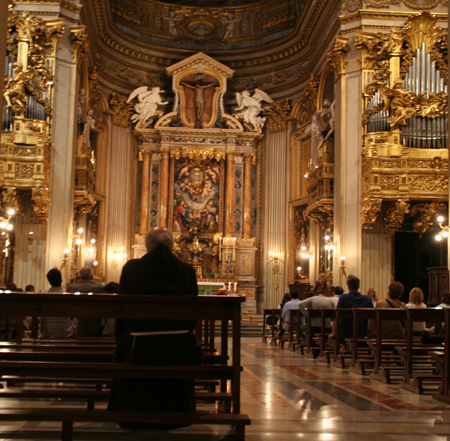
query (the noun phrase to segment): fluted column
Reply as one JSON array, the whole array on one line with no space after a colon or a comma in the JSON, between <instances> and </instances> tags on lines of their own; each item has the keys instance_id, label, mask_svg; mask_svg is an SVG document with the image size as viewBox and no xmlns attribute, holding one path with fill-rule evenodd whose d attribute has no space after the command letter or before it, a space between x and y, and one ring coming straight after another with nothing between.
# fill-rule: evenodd
<instances>
[{"instance_id":1,"label":"fluted column","mask_svg":"<svg viewBox=\"0 0 450 441\"><path fill-rule=\"evenodd\" d=\"M168 227L168 204L169 182L169 149L161 149L161 179L160 200L160 204L159 225L163 227Z\"/></svg>"},{"instance_id":2,"label":"fluted column","mask_svg":"<svg viewBox=\"0 0 450 441\"><path fill-rule=\"evenodd\" d=\"M150 176L150 161L152 152L149 150L145 150L142 152L143 158L142 176L141 193L140 222L140 234L144 234L148 231L149 208L149 198Z\"/></svg>"},{"instance_id":3,"label":"fluted column","mask_svg":"<svg viewBox=\"0 0 450 441\"><path fill-rule=\"evenodd\" d=\"M251 182L251 170L253 155L251 154L244 154L244 191L243 214L243 238L247 239L251 238Z\"/></svg>"},{"instance_id":4,"label":"fluted column","mask_svg":"<svg viewBox=\"0 0 450 441\"><path fill-rule=\"evenodd\" d=\"M225 236L233 236L233 206L234 184L234 163L235 153L228 151L227 154L227 162L226 185L226 197L225 204L226 208L225 213Z\"/></svg>"}]
</instances>

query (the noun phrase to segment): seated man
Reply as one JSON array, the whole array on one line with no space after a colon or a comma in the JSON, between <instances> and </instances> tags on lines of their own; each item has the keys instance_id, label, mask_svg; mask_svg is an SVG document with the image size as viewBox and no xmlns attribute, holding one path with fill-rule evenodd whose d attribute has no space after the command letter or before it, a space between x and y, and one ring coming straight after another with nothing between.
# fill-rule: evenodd
<instances>
[{"instance_id":1,"label":"seated man","mask_svg":"<svg viewBox=\"0 0 450 441\"><path fill-rule=\"evenodd\" d=\"M291 300L285 303L282 310L281 317L283 321L282 328L279 333L280 338L283 338L285 331L289 331L291 327L290 318L290 311L299 309L298 305L299 303L298 297L299 295L297 291L291 291ZM292 325L295 326L297 325L296 318L295 316Z\"/></svg>"},{"instance_id":2,"label":"seated man","mask_svg":"<svg viewBox=\"0 0 450 441\"><path fill-rule=\"evenodd\" d=\"M302 313L306 317L308 317L308 309L314 309L335 308L335 304L333 300L329 296L325 296L322 292L319 292L314 296L301 301L298 305ZM321 334L322 330L321 325L321 317L313 317L311 323L311 331L313 335L317 334ZM330 318L326 318L325 325L325 332L330 334L331 330L331 323ZM313 346L315 343L313 340Z\"/></svg>"},{"instance_id":3,"label":"seated man","mask_svg":"<svg viewBox=\"0 0 450 441\"><path fill-rule=\"evenodd\" d=\"M193 334L195 323L189 320L116 319L116 335L117 345L115 357L117 362L142 364L152 366L200 364L201 351ZM141 258L129 260L123 267L119 287L119 294L173 296L198 296L198 289L195 270L192 266L179 260L173 253L174 238L172 232L165 228L157 227L149 231L144 239L148 253ZM195 413L195 393L193 380L175 379L113 379L107 410L118 411L141 411ZM127 428L174 428L169 426L149 425L144 423L120 426Z\"/></svg>"},{"instance_id":4,"label":"seated man","mask_svg":"<svg viewBox=\"0 0 450 441\"><path fill-rule=\"evenodd\" d=\"M347 279L347 286L349 290L349 293L340 295L337 308L373 308L373 303L371 297L362 294L358 291L360 286L360 280L356 276L350 275ZM339 337L340 339L353 338L353 319L343 319L340 324ZM359 327L358 338L363 338L367 337L368 329L368 319L359 319ZM340 349L342 353L346 352L346 347L344 342ZM334 338L334 334L330 334L330 338Z\"/></svg>"}]
</instances>

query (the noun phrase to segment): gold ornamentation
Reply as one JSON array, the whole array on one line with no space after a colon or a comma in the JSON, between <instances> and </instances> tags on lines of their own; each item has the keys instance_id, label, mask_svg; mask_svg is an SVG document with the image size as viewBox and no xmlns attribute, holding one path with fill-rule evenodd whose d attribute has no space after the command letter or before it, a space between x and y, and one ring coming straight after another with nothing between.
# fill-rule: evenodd
<instances>
[{"instance_id":1,"label":"gold ornamentation","mask_svg":"<svg viewBox=\"0 0 450 441\"><path fill-rule=\"evenodd\" d=\"M355 46L361 53L362 56L361 61L361 67L364 69L378 69L381 67L380 64L381 57L380 56L380 50L383 45L383 38L387 38L383 35L370 33L362 31L357 31L357 34L354 40Z\"/></svg>"},{"instance_id":2,"label":"gold ornamentation","mask_svg":"<svg viewBox=\"0 0 450 441\"><path fill-rule=\"evenodd\" d=\"M214 158L218 161L225 159L227 152L220 150L216 150L212 148L189 148L185 147L187 148L170 149L170 157L174 158L177 160L183 157L193 159L205 160Z\"/></svg>"},{"instance_id":3,"label":"gold ornamentation","mask_svg":"<svg viewBox=\"0 0 450 441\"><path fill-rule=\"evenodd\" d=\"M330 48L327 52L327 57L332 69L337 76L346 72L346 68L348 63L346 54L351 50L347 43L348 39L347 37L337 36L334 43L331 44Z\"/></svg>"},{"instance_id":4,"label":"gold ornamentation","mask_svg":"<svg viewBox=\"0 0 450 441\"><path fill-rule=\"evenodd\" d=\"M436 192L448 193L449 187L448 176L439 175L437 176L413 176L409 177L408 182L409 186L411 190L419 191Z\"/></svg>"},{"instance_id":5,"label":"gold ornamentation","mask_svg":"<svg viewBox=\"0 0 450 441\"><path fill-rule=\"evenodd\" d=\"M32 192L33 208L35 213L38 218L42 218L47 219L49 215L48 211L50 206L50 192L48 187L38 187L32 188Z\"/></svg>"},{"instance_id":6,"label":"gold ornamentation","mask_svg":"<svg viewBox=\"0 0 450 441\"><path fill-rule=\"evenodd\" d=\"M256 159L254 154L245 154L243 155L244 159L244 164L255 164L255 159Z\"/></svg>"},{"instance_id":7,"label":"gold ornamentation","mask_svg":"<svg viewBox=\"0 0 450 441\"><path fill-rule=\"evenodd\" d=\"M420 14L412 17L408 20L408 23L404 29L405 35L405 41L409 43L410 50L414 52L421 47L422 43L426 43L426 52L430 53L436 44L441 40L442 30L441 28L436 26L437 18L432 16L429 12L425 11ZM425 0L420 1L420 6L417 5L418 2L413 2L406 0L404 0L406 4L410 3L415 4L418 9L427 8L426 3L435 3L432 7L437 4L437 0L433 0L429 1Z\"/></svg>"},{"instance_id":8,"label":"gold ornamentation","mask_svg":"<svg viewBox=\"0 0 450 441\"><path fill-rule=\"evenodd\" d=\"M301 124L310 123L312 116L317 109L317 99L319 83L319 78L315 75L311 74L307 85L305 88L305 96L298 101L295 106L294 114Z\"/></svg>"},{"instance_id":9,"label":"gold ornamentation","mask_svg":"<svg viewBox=\"0 0 450 441\"><path fill-rule=\"evenodd\" d=\"M404 3L408 6L414 9L430 9L436 6L437 5L439 0L404 0Z\"/></svg>"},{"instance_id":10,"label":"gold ornamentation","mask_svg":"<svg viewBox=\"0 0 450 441\"><path fill-rule=\"evenodd\" d=\"M142 159L145 160L150 161L152 156L152 151L150 150L143 150L141 151L142 155Z\"/></svg>"},{"instance_id":11,"label":"gold ornamentation","mask_svg":"<svg viewBox=\"0 0 450 441\"><path fill-rule=\"evenodd\" d=\"M6 210L13 208L17 214L20 212L20 202L19 198L17 194L16 188L12 187L8 188L3 189L2 194L2 204L5 206Z\"/></svg>"},{"instance_id":12,"label":"gold ornamentation","mask_svg":"<svg viewBox=\"0 0 450 441\"><path fill-rule=\"evenodd\" d=\"M426 203L416 204L412 207L410 216L413 217L420 213L419 219L415 220L413 224L413 230L420 233L420 237L428 230L432 228L433 226L432 218L438 214L443 213L447 211L447 206L443 203L434 202L430 203Z\"/></svg>"},{"instance_id":13,"label":"gold ornamentation","mask_svg":"<svg viewBox=\"0 0 450 441\"><path fill-rule=\"evenodd\" d=\"M388 175L390 176L382 176L380 179L380 185L382 190L398 190L399 186L399 177L397 176L392 176Z\"/></svg>"},{"instance_id":14,"label":"gold ornamentation","mask_svg":"<svg viewBox=\"0 0 450 441\"><path fill-rule=\"evenodd\" d=\"M396 5L400 4L400 0L365 0L367 6L379 7L380 8L385 7L389 5Z\"/></svg>"},{"instance_id":15,"label":"gold ornamentation","mask_svg":"<svg viewBox=\"0 0 450 441\"><path fill-rule=\"evenodd\" d=\"M342 7L343 11L345 11L351 13L355 12L359 9L361 5L361 1L359 0L343 0L342 3Z\"/></svg>"},{"instance_id":16,"label":"gold ornamentation","mask_svg":"<svg viewBox=\"0 0 450 441\"><path fill-rule=\"evenodd\" d=\"M86 26L82 25L72 26L70 28L71 35L70 33L70 39L72 50L72 61L75 63L83 57L85 57L89 46L89 39L88 35L86 31Z\"/></svg>"},{"instance_id":17,"label":"gold ornamentation","mask_svg":"<svg viewBox=\"0 0 450 441\"><path fill-rule=\"evenodd\" d=\"M33 177L34 165L32 164L21 163L17 163L15 169L15 178L18 179L30 179Z\"/></svg>"},{"instance_id":18,"label":"gold ornamentation","mask_svg":"<svg viewBox=\"0 0 450 441\"><path fill-rule=\"evenodd\" d=\"M114 93L111 96L109 103L110 108L113 110L113 123L120 126L125 128L129 127L129 123L130 117L134 110L134 105L131 103L127 103L127 99Z\"/></svg>"},{"instance_id":19,"label":"gold ornamentation","mask_svg":"<svg viewBox=\"0 0 450 441\"><path fill-rule=\"evenodd\" d=\"M407 124L406 120L416 115L416 107L418 104L418 98L415 92L411 91L406 91L402 85L402 79L397 79L394 84L394 88L389 88L385 83L381 85L380 89L381 96L384 103L383 111L387 111L390 110L390 115L389 122L393 128L399 125L405 125Z\"/></svg>"},{"instance_id":20,"label":"gold ornamentation","mask_svg":"<svg viewBox=\"0 0 450 441\"><path fill-rule=\"evenodd\" d=\"M263 114L269 119L270 125L270 130L272 133L286 130L287 124L287 119L291 110L288 97L284 100L266 105L264 105L263 110Z\"/></svg>"},{"instance_id":21,"label":"gold ornamentation","mask_svg":"<svg viewBox=\"0 0 450 441\"><path fill-rule=\"evenodd\" d=\"M384 220L385 220L387 229L393 231L400 229L403 223L405 215L410 213L410 204L403 200L398 200L395 204L391 204L388 209L387 216Z\"/></svg>"},{"instance_id":22,"label":"gold ornamentation","mask_svg":"<svg viewBox=\"0 0 450 441\"><path fill-rule=\"evenodd\" d=\"M372 229L373 225L377 219L379 211L381 210L382 200L381 198L374 198L371 196L365 196L361 201L361 229Z\"/></svg>"}]
</instances>

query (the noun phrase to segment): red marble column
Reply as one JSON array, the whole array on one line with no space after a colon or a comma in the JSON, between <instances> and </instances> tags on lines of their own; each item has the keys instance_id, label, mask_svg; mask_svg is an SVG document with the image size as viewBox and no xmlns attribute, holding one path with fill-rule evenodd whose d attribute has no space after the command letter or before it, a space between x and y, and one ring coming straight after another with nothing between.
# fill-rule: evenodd
<instances>
[{"instance_id":1,"label":"red marble column","mask_svg":"<svg viewBox=\"0 0 450 441\"><path fill-rule=\"evenodd\" d=\"M252 163L253 155L249 154L244 154L244 190L243 213L243 239L251 239L251 178Z\"/></svg>"},{"instance_id":2,"label":"red marble column","mask_svg":"<svg viewBox=\"0 0 450 441\"><path fill-rule=\"evenodd\" d=\"M160 193L160 199L159 222L159 226L168 227L168 204L169 182L169 153L168 149L161 149L161 177L160 186L161 184Z\"/></svg>"},{"instance_id":3,"label":"red marble column","mask_svg":"<svg viewBox=\"0 0 450 441\"><path fill-rule=\"evenodd\" d=\"M148 230L149 208L149 198L150 176L150 160L152 152L148 150L144 150L142 153L143 159L142 175L141 194L140 221L140 225L139 234L146 234Z\"/></svg>"},{"instance_id":4,"label":"red marble column","mask_svg":"<svg viewBox=\"0 0 450 441\"><path fill-rule=\"evenodd\" d=\"M234 186L234 157L235 153L228 151L227 154L227 165L226 184L225 207L225 236L233 236L233 208Z\"/></svg>"}]
</instances>

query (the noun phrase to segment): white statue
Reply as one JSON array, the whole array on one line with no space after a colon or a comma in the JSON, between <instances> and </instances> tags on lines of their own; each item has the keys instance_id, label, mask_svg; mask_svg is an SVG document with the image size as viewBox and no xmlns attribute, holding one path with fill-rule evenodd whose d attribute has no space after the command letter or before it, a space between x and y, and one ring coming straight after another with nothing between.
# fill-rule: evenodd
<instances>
[{"instance_id":1,"label":"white statue","mask_svg":"<svg viewBox=\"0 0 450 441\"><path fill-rule=\"evenodd\" d=\"M94 113L93 109L90 109L88 113L87 114L83 127L83 141L85 145L87 150L90 148L90 135L91 129L94 129L95 125L95 119L93 115Z\"/></svg>"},{"instance_id":2,"label":"white statue","mask_svg":"<svg viewBox=\"0 0 450 441\"><path fill-rule=\"evenodd\" d=\"M265 101L269 103L273 103L273 101L266 93L259 89L256 89L252 97L250 93L247 89L241 93L236 93L236 97L239 107L234 110L243 110L244 124L251 130L260 131L264 125L266 118L258 116L262 108L261 102Z\"/></svg>"},{"instance_id":3,"label":"white statue","mask_svg":"<svg viewBox=\"0 0 450 441\"><path fill-rule=\"evenodd\" d=\"M318 110L313 114L311 124L311 130L317 142L316 145L318 151L323 145L330 137L334 133L335 125L335 102L328 99L325 99L323 103L323 108Z\"/></svg>"},{"instance_id":4,"label":"white statue","mask_svg":"<svg viewBox=\"0 0 450 441\"><path fill-rule=\"evenodd\" d=\"M157 114L158 105L164 105L169 103L167 101L162 102L160 94L165 92L159 88L161 87L154 87L149 91L147 86L143 86L134 90L130 95L127 101L127 103L134 99L137 96L139 103L135 105L135 109L136 113L131 116L131 121L137 123L135 128L143 128L148 124L148 120Z\"/></svg>"},{"instance_id":5,"label":"white statue","mask_svg":"<svg viewBox=\"0 0 450 441\"><path fill-rule=\"evenodd\" d=\"M242 16L238 16L236 17L234 13L231 11L226 14L219 16L219 20L223 23L225 24L225 31L224 35L222 39L223 42L226 43L228 39L234 36L235 26L236 23L242 19Z\"/></svg>"}]
</instances>

